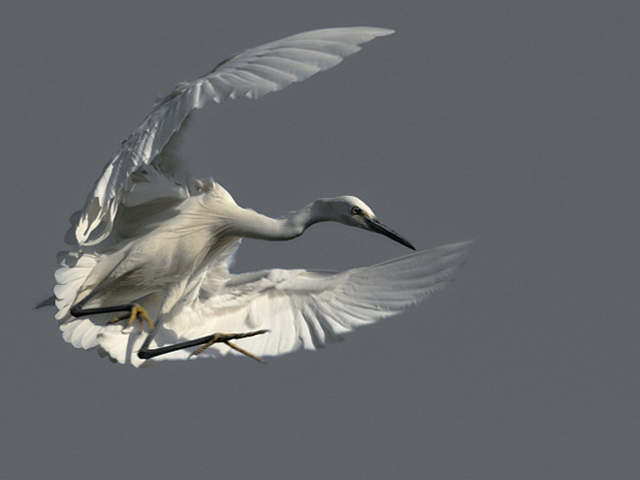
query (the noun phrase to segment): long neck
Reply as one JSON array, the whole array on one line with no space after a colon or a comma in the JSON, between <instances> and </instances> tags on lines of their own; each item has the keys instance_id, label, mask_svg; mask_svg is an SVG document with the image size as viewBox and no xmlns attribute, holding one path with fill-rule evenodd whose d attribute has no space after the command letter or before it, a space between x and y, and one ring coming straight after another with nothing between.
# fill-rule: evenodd
<instances>
[{"instance_id":1,"label":"long neck","mask_svg":"<svg viewBox=\"0 0 640 480\"><path fill-rule=\"evenodd\" d=\"M309 226L319 222L332 220L331 209L325 200L318 200L293 213L287 217L279 219L271 218L248 209L240 209L243 211L233 219L233 226L230 233L240 237L274 241L291 239L301 235Z\"/></svg>"}]
</instances>

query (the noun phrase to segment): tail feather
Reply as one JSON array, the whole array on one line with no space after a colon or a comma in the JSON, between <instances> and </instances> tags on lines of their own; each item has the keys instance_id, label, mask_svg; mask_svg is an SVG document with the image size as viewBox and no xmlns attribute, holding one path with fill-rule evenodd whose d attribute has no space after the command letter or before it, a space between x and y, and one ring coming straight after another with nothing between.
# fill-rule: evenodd
<instances>
[{"instance_id":1,"label":"tail feather","mask_svg":"<svg viewBox=\"0 0 640 480\"><path fill-rule=\"evenodd\" d=\"M52 296L38 303L35 307L35 309L38 309L50 306L55 306L56 296Z\"/></svg>"}]
</instances>

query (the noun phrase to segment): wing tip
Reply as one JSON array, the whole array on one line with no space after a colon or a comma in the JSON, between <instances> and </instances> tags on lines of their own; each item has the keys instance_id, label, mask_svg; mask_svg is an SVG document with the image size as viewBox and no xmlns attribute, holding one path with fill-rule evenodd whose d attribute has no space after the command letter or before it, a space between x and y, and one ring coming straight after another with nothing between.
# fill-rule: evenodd
<instances>
[{"instance_id":1,"label":"wing tip","mask_svg":"<svg viewBox=\"0 0 640 480\"><path fill-rule=\"evenodd\" d=\"M377 32L376 36L380 37L381 36L387 36L395 33L394 29L378 27L371 27L374 28Z\"/></svg>"}]
</instances>

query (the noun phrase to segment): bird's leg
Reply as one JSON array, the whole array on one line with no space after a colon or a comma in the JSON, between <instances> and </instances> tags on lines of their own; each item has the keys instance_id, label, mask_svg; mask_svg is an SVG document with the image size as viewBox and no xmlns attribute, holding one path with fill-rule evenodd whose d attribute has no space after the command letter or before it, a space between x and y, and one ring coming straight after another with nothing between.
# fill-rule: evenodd
<instances>
[{"instance_id":1,"label":"bird's leg","mask_svg":"<svg viewBox=\"0 0 640 480\"><path fill-rule=\"evenodd\" d=\"M148 314L144 308L137 304L132 304L129 315L123 315L115 318L107 322L109 324L113 324L118 322L124 320L128 319L127 326L132 325L134 321L138 320L138 330L140 334L143 329L143 319L152 331L155 327Z\"/></svg>"},{"instance_id":2,"label":"bird's leg","mask_svg":"<svg viewBox=\"0 0 640 480\"><path fill-rule=\"evenodd\" d=\"M267 332L267 330L261 330L257 331L241 334L231 334L217 333L213 335L211 339L195 351L192 355L198 355L215 343L222 342L226 344L230 347L262 363L266 363L263 360L247 351L230 342L230 340L244 338L253 336Z\"/></svg>"},{"instance_id":3,"label":"bird's leg","mask_svg":"<svg viewBox=\"0 0 640 480\"><path fill-rule=\"evenodd\" d=\"M134 303L123 305L104 307L88 308L86 309L82 308L84 301L73 306L70 310L71 315L75 317L104 313L128 311L129 313L125 315L117 317L107 322L109 325L123 320L128 319L127 326L131 325L134 321L138 321L139 332L142 332L143 321L146 322L150 330L154 330L155 326L149 316L145 309L138 304Z\"/></svg>"},{"instance_id":4,"label":"bird's leg","mask_svg":"<svg viewBox=\"0 0 640 480\"><path fill-rule=\"evenodd\" d=\"M230 340L245 338L261 334L267 333L269 330L258 330L252 332L233 334L229 334L217 333L189 341L183 342L173 345L152 349L147 349L152 337L149 336L138 353L138 357L142 359L150 359L157 356L192 347L203 345L191 355L198 355L207 348L215 343L225 343L230 347L264 364L263 360L247 351L230 342Z\"/></svg>"}]
</instances>

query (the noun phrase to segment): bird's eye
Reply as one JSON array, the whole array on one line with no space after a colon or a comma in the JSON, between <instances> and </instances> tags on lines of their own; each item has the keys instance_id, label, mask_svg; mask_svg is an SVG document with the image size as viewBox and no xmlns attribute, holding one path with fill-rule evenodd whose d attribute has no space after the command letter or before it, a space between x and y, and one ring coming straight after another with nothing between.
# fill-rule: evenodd
<instances>
[{"instance_id":1,"label":"bird's eye","mask_svg":"<svg viewBox=\"0 0 640 480\"><path fill-rule=\"evenodd\" d=\"M362 209L360 207L356 206L355 206L351 209L351 213L354 215L361 215L362 213Z\"/></svg>"}]
</instances>

